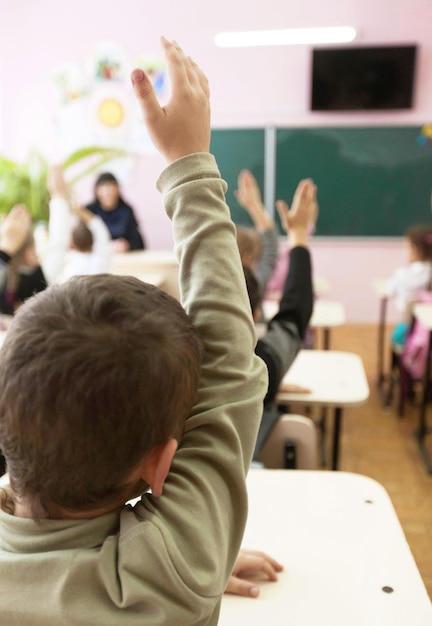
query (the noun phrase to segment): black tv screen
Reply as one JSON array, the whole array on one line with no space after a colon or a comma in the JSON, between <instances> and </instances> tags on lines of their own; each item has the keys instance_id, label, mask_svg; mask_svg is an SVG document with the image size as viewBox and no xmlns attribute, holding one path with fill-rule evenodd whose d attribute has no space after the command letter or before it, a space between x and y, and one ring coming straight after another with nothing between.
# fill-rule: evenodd
<instances>
[{"instance_id":1,"label":"black tv screen","mask_svg":"<svg viewBox=\"0 0 432 626\"><path fill-rule=\"evenodd\" d=\"M313 49L312 66L312 79L311 110L315 111L404 109L412 108L416 53L417 47L413 45L396 46L331 48Z\"/></svg>"}]
</instances>

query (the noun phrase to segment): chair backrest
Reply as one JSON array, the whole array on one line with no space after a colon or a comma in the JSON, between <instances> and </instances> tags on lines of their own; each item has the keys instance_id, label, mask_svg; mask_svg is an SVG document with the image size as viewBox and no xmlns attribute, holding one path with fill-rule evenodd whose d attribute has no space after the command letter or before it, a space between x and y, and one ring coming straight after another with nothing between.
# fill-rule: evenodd
<instances>
[{"instance_id":1,"label":"chair backrest","mask_svg":"<svg viewBox=\"0 0 432 626\"><path fill-rule=\"evenodd\" d=\"M273 469L282 469L287 467L287 463L297 469L316 469L318 456L317 441L317 429L312 419L301 415L282 415L275 424L265 443L257 455L256 460L262 463L266 468ZM295 463L290 463L293 453L295 456Z\"/></svg>"}]
</instances>

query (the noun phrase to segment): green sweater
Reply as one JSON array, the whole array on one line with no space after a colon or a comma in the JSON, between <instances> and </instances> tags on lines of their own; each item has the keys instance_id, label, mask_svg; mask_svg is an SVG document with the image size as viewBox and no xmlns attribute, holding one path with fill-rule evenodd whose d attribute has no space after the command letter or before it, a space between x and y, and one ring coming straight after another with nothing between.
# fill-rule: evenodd
<instances>
[{"instance_id":1,"label":"green sweater","mask_svg":"<svg viewBox=\"0 0 432 626\"><path fill-rule=\"evenodd\" d=\"M221 597L241 543L247 515L247 496L245 478L252 456L267 385L266 365L254 354L255 333L236 243L235 232L224 197L226 188L211 154L196 154L179 159L163 172L158 182L173 229L180 269L179 273L181 301L204 340L204 358L198 398L186 423L183 440L175 456L161 498L154 498L147 494L136 504L91 520L47 520L39 524L10 514L3 508L0 512L0 622L9 626L114 625L217 625Z\"/></svg>"}]
</instances>

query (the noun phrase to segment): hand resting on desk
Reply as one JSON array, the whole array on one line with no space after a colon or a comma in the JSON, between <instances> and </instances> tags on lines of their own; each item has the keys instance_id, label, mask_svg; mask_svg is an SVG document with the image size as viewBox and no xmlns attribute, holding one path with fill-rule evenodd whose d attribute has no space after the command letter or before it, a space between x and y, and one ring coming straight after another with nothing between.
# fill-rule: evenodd
<instances>
[{"instance_id":1,"label":"hand resting on desk","mask_svg":"<svg viewBox=\"0 0 432 626\"><path fill-rule=\"evenodd\" d=\"M264 553L259 551L241 549L240 550L226 588L225 593L240 595L250 597L257 597L259 594L259 588L256 584L264 577L272 582L277 581L277 572L283 571L283 566L271 557Z\"/></svg>"},{"instance_id":2,"label":"hand resting on desk","mask_svg":"<svg viewBox=\"0 0 432 626\"><path fill-rule=\"evenodd\" d=\"M286 383L281 386L281 388L285 393L310 394L311 390L300 385L292 383Z\"/></svg>"}]
</instances>

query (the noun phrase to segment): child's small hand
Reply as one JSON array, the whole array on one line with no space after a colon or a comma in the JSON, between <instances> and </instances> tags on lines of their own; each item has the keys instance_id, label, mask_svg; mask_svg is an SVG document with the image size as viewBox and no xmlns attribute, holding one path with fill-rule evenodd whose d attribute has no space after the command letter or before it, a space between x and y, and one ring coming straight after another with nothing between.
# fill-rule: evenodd
<instances>
[{"instance_id":1,"label":"child's small hand","mask_svg":"<svg viewBox=\"0 0 432 626\"><path fill-rule=\"evenodd\" d=\"M130 76L135 93L141 108L145 124L153 143L169 163L177 159L192 153L209 151L210 143L210 117L209 88L207 79L203 72L191 58L186 56L180 46L175 42L171 42L162 37L161 39L165 54L172 92L169 102L163 107L159 104L149 77L142 69L135 69Z\"/></svg>"},{"instance_id":2,"label":"child's small hand","mask_svg":"<svg viewBox=\"0 0 432 626\"><path fill-rule=\"evenodd\" d=\"M283 227L290 237L292 245L304 245L307 241L307 237L311 224L314 224L317 216L317 206L316 196L317 188L311 179L303 179L298 185L295 191L291 208L283 200L278 200L276 205L281 221Z\"/></svg>"},{"instance_id":3,"label":"child's small hand","mask_svg":"<svg viewBox=\"0 0 432 626\"><path fill-rule=\"evenodd\" d=\"M61 197L66 198L68 194L68 189L64 178L63 171L61 165L52 166L48 172L47 179L47 186L49 193L52 198L57 196Z\"/></svg>"},{"instance_id":4,"label":"child's small hand","mask_svg":"<svg viewBox=\"0 0 432 626\"><path fill-rule=\"evenodd\" d=\"M13 207L9 213L5 216L1 225L0 234L0 249L12 256L21 248L28 237L31 230L31 216L26 206L22 204Z\"/></svg>"},{"instance_id":5,"label":"child's small hand","mask_svg":"<svg viewBox=\"0 0 432 626\"><path fill-rule=\"evenodd\" d=\"M273 226L273 220L263 204L260 190L254 175L247 169L241 171L238 177L238 189L234 191L234 195L241 206L247 211L254 223L257 229L264 230Z\"/></svg>"},{"instance_id":6,"label":"child's small hand","mask_svg":"<svg viewBox=\"0 0 432 626\"><path fill-rule=\"evenodd\" d=\"M239 552L237 559L225 591L227 593L251 597L257 597L259 594L259 589L256 584L256 581L246 579L249 577L256 578L258 574L263 574L269 581L277 581L277 572L283 571L283 566L274 559L263 552L242 549Z\"/></svg>"},{"instance_id":7,"label":"child's small hand","mask_svg":"<svg viewBox=\"0 0 432 626\"><path fill-rule=\"evenodd\" d=\"M287 383L280 387L282 388L284 393L303 394L310 394L311 390L302 386L295 384Z\"/></svg>"}]
</instances>

